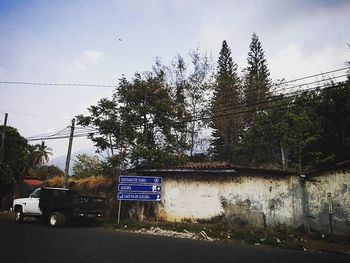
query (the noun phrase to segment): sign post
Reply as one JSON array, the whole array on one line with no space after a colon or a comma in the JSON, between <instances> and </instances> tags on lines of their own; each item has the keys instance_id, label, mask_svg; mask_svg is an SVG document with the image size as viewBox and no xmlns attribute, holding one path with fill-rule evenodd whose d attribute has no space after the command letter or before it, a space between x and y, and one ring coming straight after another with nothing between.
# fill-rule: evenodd
<instances>
[{"instance_id":1,"label":"sign post","mask_svg":"<svg viewBox=\"0 0 350 263\"><path fill-rule=\"evenodd\" d=\"M117 193L117 200L119 200L118 215L118 226L120 222L121 201L150 201L159 202L161 201L162 181L162 177L138 176L128 176L120 175L119 178L119 183L117 187L118 192ZM157 204L157 219L158 221L159 207Z\"/></svg>"}]
</instances>

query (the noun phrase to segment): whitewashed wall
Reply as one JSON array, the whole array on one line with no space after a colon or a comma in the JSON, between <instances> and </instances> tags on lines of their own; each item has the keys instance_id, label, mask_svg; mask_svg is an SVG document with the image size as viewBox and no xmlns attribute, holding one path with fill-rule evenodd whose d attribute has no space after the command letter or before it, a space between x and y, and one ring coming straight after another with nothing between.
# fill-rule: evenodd
<instances>
[{"instance_id":1,"label":"whitewashed wall","mask_svg":"<svg viewBox=\"0 0 350 263\"><path fill-rule=\"evenodd\" d=\"M162 214L166 215L166 220L173 221L180 221L184 219L209 219L219 215L225 215L226 218L243 224L247 223L263 227L264 223L268 225L276 223L283 223L289 225L294 225L300 222L301 206L299 186L299 181L298 177L270 178L251 176L242 176L233 179L216 181L212 181L174 180L170 178L166 178L163 183Z\"/></svg>"},{"instance_id":2,"label":"whitewashed wall","mask_svg":"<svg viewBox=\"0 0 350 263\"><path fill-rule=\"evenodd\" d=\"M332 204L332 218L333 229L335 233L346 234L350 235L350 172L345 172L339 171L337 172L329 172L312 177L309 181L306 182L306 187L308 191L308 206L310 218L310 226L316 229L323 229L328 232L330 229L330 222L329 211L330 201ZM328 192L331 196L331 199L327 198Z\"/></svg>"},{"instance_id":3,"label":"whitewashed wall","mask_svg":"<svg viewBox=\"0 0 350 263\"><path fill-rule=\"evenodd\" d=\"M258 227L271 226L277 224L284 224L295 228L303 224L307 224L314 229L320 229L326 232L330 232L327 193L331 193L334 214L332 218L334 233L350 234L350 171L347 172L331 172L310 176L303 183L297 175L272 176L246 175L236 175L220 177L215 181L215 175L202 175L199 179L194 176L167 176L163 177L162 201L160 205L160 214L162 220L175 221L206 219L208 220L221 215L229 223L246 225L247 224Z\"/></svg>"}]
</instances>

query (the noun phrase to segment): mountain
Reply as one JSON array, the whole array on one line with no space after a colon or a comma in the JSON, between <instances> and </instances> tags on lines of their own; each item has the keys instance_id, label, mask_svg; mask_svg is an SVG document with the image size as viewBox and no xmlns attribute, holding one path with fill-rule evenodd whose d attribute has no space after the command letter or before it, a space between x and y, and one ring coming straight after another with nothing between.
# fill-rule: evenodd
<instances>
[{"instance_id":1,"label":"mountain","mask_svg":"<svg viewBox=\"0 0 350 263\"><path fill-rule=\"evenodd\" d=\"M97 156L101 159L103 158L99 156L95 153L95 148L87 148L89 149L85 149L74 152L71 155L70 165L69 170L69 174L71 175L74 162L76 160L76 156L80 154L86 154L90 156ZM48 165L54 165L56 166L63 171L65 170L66 159L66 155L62 156L60 156L49 160Z\"/></svg>"}]
</instances>

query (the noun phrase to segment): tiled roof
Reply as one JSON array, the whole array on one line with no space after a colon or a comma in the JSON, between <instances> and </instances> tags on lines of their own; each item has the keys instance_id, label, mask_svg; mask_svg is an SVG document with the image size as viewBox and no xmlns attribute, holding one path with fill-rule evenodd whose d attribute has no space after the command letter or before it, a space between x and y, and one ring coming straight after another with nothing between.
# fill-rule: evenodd
<instances>
[{"instance_id":1,"label":"tiled roof","mask_svg":"<svg viewBox=\"0 0 350 263\"><path fill-rule=\"evenodd\" d=\"M182 172L190 173L194 172L194 173L198 172L207 173L225 173L250 172L262 174L285 174L283 175L296 174L289 171L274 169L268 169L252 167L247 167L229 163L225 162L206 162L190 163L192 162L176 166L168 167L150 168L152 169L144 168L133 169L130 171L141 172L157 172L184 173Z\"/></svg>"},{"instance_id":2,"label":"tiled roof","mask_svg":"<svg viewBox=\"0 0 350 263\"><path fill-rule=\"evenodd\" d=\"M33 188L41 185L42 183L43 185L43 181L42 181L38 179L32 178L34 179L24 179L23 182L24 183L30 187Z\"/></svg>"}]
</instances>

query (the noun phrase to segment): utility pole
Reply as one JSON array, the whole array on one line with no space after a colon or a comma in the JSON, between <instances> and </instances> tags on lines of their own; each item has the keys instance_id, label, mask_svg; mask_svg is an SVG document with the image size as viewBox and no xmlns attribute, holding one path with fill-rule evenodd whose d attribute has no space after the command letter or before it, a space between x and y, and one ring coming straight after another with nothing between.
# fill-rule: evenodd
<instances>
[{"instance_id":1,"label":"utility pole","mask_svg":"<svg viewBox=\"0 0 350 263\"><path fill-rule=\"evenodd\" d=\"M71 152L73 140L75 125L75 120L73 117L71 125L71 131L69 141L68 151L66 161L65 168L64 183L64 187L67 188L68 188L68 177L70 160L71 156Z\"/></svg>"},{"instance_id":2,"label":"utility pole","mask_svg":"<svg viewBox=\"0 0 350 263\"><path fill-rule=\"evenodd\" d=\"M4 148L5 140L5 134L7 123L8 113L5 113L5 117L4 122L3 131L1 140L0 155L0 167L2 166L4 157L4 152L5 146Z\"/></svg>"}]
</instances>

